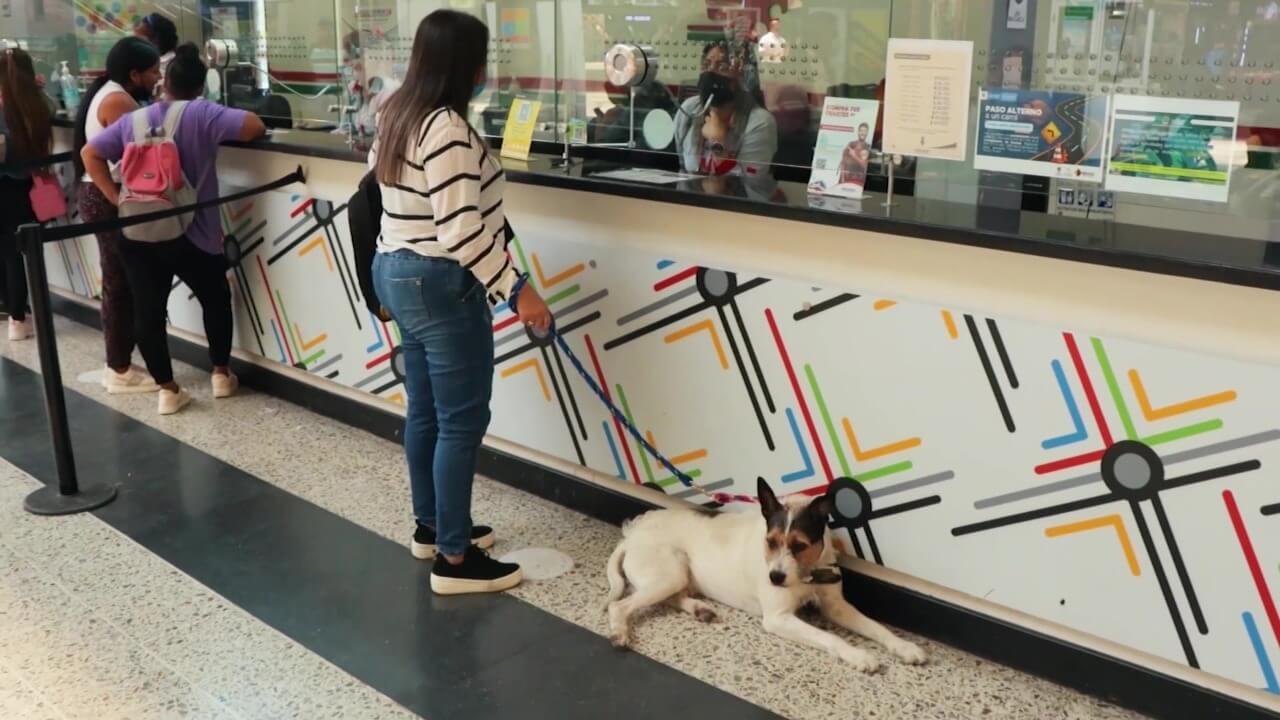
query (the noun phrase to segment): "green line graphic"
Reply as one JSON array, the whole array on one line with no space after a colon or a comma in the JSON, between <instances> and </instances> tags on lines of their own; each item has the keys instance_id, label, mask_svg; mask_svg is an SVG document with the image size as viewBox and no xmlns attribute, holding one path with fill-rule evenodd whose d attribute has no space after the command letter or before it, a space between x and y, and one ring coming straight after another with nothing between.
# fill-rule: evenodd
<instances>
[{"instance_id":1,"label":"green line graphic","mask_svg":"<svg viewBox=\"0 0 1280 720\"><path fill-rule=\"evenodd\" d=\"M682 484L678 478L674 476L671 476L657 481L657 484L661 487L665 488L673 485ZM691 479L698 479L702 474L700 470L695 469L688 472L685 474Z\"/></svg>"},{"instance_id":2,"label":"green line graphic","mask_svg":"<svg viewBox=\"0 0 1280 720\"><path fill-rule=\"evenodd\" d=\"M311 366L315 362L325 355L325 349L321 349L309 357L302 360L303 365L307 367Z\"/></svg>"},{"instance_id":3,"label":"green line graphic","mask_svg":"<svg viewBox=\"0 0 1280 720\"><path fill-rule=\"evenodd\" d=\"M804 369L814 394L820 413L835 449L836 454L845 477L853 476L846 458L817 381L815 374L810 365L806 364Z\"/></svg>"},{"instance_id":4,"label":"green line graphic","mask_svg":"<svg viewBox=\"0 0 1280 720\"><path fill-rule=\"evenodd\" d=\"M252 221L254 217L250 216L244 220L241 224L228 234L235 236L244 241L242 234Z\"/></svg>"},{"instance_id":5,"label":"green line graphic","mask_svg":"<svg viewBox=\"0 0 1280 720\"><path fill-rule=\"evenodd\" d=\"M907 471L913 467L912 461L905 461L860 474L854 478L859 482L865 483L891 475Z\"/></svg>"},{"instance_id":6,"label":"green line graphic","mask_svg":"<svg viewBox=\"0 0 1280 720\"><path fill-rule=\"evenodd\" d=\"M548 306L552 306L558 302L574 295L580 291L580 285L575 284L549 297L545 301Z\"/></svg>"},{"instance_id":7,"label":"green line graphic","mask_svg":"<svg viewBox=\"0 0 1280 720\"><path fill-rule=\"evenodd\" d=\"M301 342L294 333L294 328L289 319L280 291L276 290L275 292L279 306L284 318L284 322L287 327L284 329L285 341L288 342L291 336L294 340L295 357L301 357Z\"/></svg>"},{"instance_id":8,"label":"green line graphic","mask_svg":"<svg viewBox=\"0 0 1280 720\"><path fill-rule=\"evenodd\" d=\"M530 276L529 277L528 283L533 283L534 279L531 273L530 266L526 258L519 240L518 237L513 237L512 242L517 252L517 256L525 274Z\"/></svg>"},{"instance_id":9,"label":"green line graphic","mask_svg":"<svg viewBox=\"0 0 1280 720\"><path fill-rule=\"evenodd\" d=\"M1091 341L1111 394L1125 429L1126 437L1131 440L1137 439L1137 432L1122 394L1117 380L1102 342L1099 338L1094 337Z\"/></svg>"},{"instance_id":10,"label":"green line graphic","mask_svg":"<svg viewBox=\"0 0 1280 720\"><path fill-rule=\"evenodd\" d=\"M630 424L635 427L635 422L623 389L620 384L616 384L615 387L625 416ZM654 477L647 457L648 453L641 447L639 453L648 482L653 483Z\"/></svg>"},{"instance_id":11,"label":"green line graphic","mask_svg":"<svg viewBox=\"0 0 1280 720\"><path fill-rule=\"evenodd\" d=\"M1152 446L1184 439L1220 429L1224 426L1222 419L1215 419L1168 431L1142 438L1142 442Z\"/></svg>"}]
</instances>

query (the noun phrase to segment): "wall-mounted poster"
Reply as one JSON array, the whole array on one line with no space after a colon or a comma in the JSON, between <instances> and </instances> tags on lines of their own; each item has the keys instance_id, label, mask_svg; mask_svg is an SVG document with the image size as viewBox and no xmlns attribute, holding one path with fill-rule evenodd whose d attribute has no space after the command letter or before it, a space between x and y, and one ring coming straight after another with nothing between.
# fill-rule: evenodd
<instances>
[{"instance_id":1,"label":"wall-mounted poster","mask_svg":"<svg viewBox=\"0 0 1280 720\"><path fill-rule=\"evenodd\" d=\"M1071 179L1090 182L1101 182L1103 178L1102 160L1105 147L1107 96L1091 97L1078 93L986 88L980 91L974 165L976 169Z\"/></svg>"},{"instance_id":2,"label":"wall-mounted poster","mask_svg":"<svg viewBox=\"0 0 1280 720\"><path fill-rule=\"evenodd\" d=\"M1106 189L1224 203L1228 200L1230 173L1240 106L1239 102L1115 95L1112 107L1109 156L1106 177Z\"/></svg>"},{"instance_id":3,"label":"wall-mounted poster","mask_svg":"<svg viewBox=\"0 0 1280 720\"><path fill-rule=\"evenodd\" d=\"M871 141L874 136L879 103L873 100L837 98L829 96L825 99L808 188L811 193L861 199L863 194L871 155Z\"/></svg>"},{"instance_id":4,"label":"wall-mounted poster","mask_svg":"<svg viewBox=\"0 0 1280 720\"><path fill-rule=\"evenodd\" d=\"M888 44L886 67L883 147L884 153L963 161L967 158L968 113L973 62L973 43L969 41L947 41L892 38Z\"/></svg>"}]
</instances>

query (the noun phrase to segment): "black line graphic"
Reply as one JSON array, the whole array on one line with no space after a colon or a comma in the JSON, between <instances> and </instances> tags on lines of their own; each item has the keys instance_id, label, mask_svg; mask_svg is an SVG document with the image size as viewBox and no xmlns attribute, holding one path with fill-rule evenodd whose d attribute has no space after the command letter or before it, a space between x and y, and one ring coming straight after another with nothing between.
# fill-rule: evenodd
<instances>
[{"instance_id":1,"label":"black line graphic","mask_svg":"<svg viewBox=\"0 0 1280 720\"><path fill-rule=\"evenodd\" d=\"M825 311L861 297L856 294L844 293L812 305L808 308L798 311L793 314L793 320L798 321L804 320L815 316Z\"/></svg>"},{"instance_id":2,"label":"black line graphic","mask_svg":"<svg viewBox=\"0 0 1280 720\"><path fill-rule=\"evenodd\" d=\"M726 336L733 356L746 389L749 400L762 432L767 446L770 451L775 450L775 445L759 402L749 377L740 351L733 332L727 332ZM715 306L722 324L727 327L729 322L723 306Z\"/></svg>"},{"instance_id":3,"label":"black line graphic","mask_svg":"<svg viewBox=\"0 0 1280 720\"><path fill-rule=\"evenodd\" d=\"M853 546L853 548L858 558L865 560L865 556L860 542L854 530L850 528L848 534Z\"/></svg>"},{"instance_id":4,"label":"black line graphic","mask_svg":"<svg viewBox=\"0 0 1280 720\"><path fill-rule=\"evenodd\" d=\"M350 269L346 261L346 257L338 241L337 232L334 222L340 213L345 209L345 205L334 211L333 216L323 221L323 225L326 241L329 246L351 310L358 329L363 329L357 299L358 291L355 287L356 283L352 275L349 280ZM312 213L317 213L316 208L313 204Z\"/></svg>"},{"instance_id":5,"label":"black line graphic","mask_svg":"<svg viewBox=\"0 0 1280 720\"><path fill-rule=\"evenodd\" d=\"M1192 613L1193 619L1200 634L1205 636L1209 632L1205 618L1195 590L1186 567L1181 551L1175 537L1161 498L1158 493L1151 498L1151 502L1156 515L1157 522L1160 527L1174 565L1176 572Z\"/></svg>"},{"instance_id":6,"label":"black line graphic","mask_svg":"<svg viewBox=\"0 0 1280 720\"><path fill-rule=\"evenodd\" d=\"M1271 505L1264 506L1260 509L1261 515L1268 516L1280 514L1280 503L1271 504Z\"/></svg>"},{"instance_id":7,"label":"black line graphic","mask_svg":"<svg viewBox=\"0 0 1280 720\"><path fill-rule=\"evenodd\" d=\"M997 322L991 318L987 318L986 322L1000 359L1011 389L1018 389L1019 382L1005 344L1002 338Z\"/></svg>"},{"instance_id":8,"label":"black line graphic","mask_svg":"<svg viewBox=\"0 0 1280 720\"><path fill-rule=\"evenodd\" d=\"M567 429L570 436L580 465L585 465L585 459L576 433L560 386L560 382L547 351L546 347L540 347L539 350L544 364L547 369L547 373L550 378L553 389Z\"/></svg>"},{"instance_id":9,"label":"black line graphic","mask_svg":"<svg viewBox=\"0 0 1280 720\"><path fill-rule=\"evenodd\" d=\"M576 400L575 394L570 383L570 379L565 370L561 354L557 345L552 344L551 349L559 372L563 381L570 404L580 432L583 440L589 440L583 418Z\"/></svg>"},{"instance_id":10,"label":"black line graphic","mask_svg":"<svg viewBox=\"0 0 1280 720\"><path fill-rule=\"evenodd\" d=\"M1015 424L1002 389L996 376L989 356L979 332L974 318L966 313L965 319L968 330L971 336L977 353L1007 430L1011 433L1016 431Z\"/></svg>"},{"instance_id":11,"label":"black line graphic","mask_svg":"<svg viewBox=\"0 0 1280 720\"><path fill-rule=\"evenodd\" d=\"M1108 493L1103 495L1091 497L994 519L955 528L951 531L953 536L957 537L978 532L999 528L1033 520L1045 518L1068 512L1099 506L1117 500L1114 495Z\"/></svg>"},{"instance_id":12,"label":"black line graphic","mask_svg":"<svg viewBox=\"0 0 1280 720\"><path fill-rule=\"evenodd\" d=\"M384 392L402 384L402 379L396 378L385 384L372 390L372 394L376 395L380 395Z\"/></svg>"},{"instance_id":13,"label":"black line graphic","mask_svg":"<svg viewBox=\"0 0 1280 720\"><path fill-rule=\"evenodd\" d=\"M1138 501L1130 501L1130 507L1155 574L1169 614L1189 665L1194 668L1200 667L1184 623L1179 612L1167 577L1162 564L1158 559L1152 536Z\"/></svg>"},{"instance_id":14,"label":"black line graphic","mask_svg":"<svg viewBox=\"0 0 1280 720\"><path fill-rule=\"evenodd\" d=\"M735 296L730 300L729 305L733 312L738 329L741 335L763 396L770 413L776 413L776 408L767 382L763 374L751 337L746 328L744 320Z\"/></svg>"},{"instance_id":15,"label":"black line graphic","mask_svg":"<svg viewBox=\"0 0 1280 720\"><path fill-rule=\"evenodd\" d=\"M662 328L680 321L710 307L711 303L705 299L667 317L653 322L636 330L605 342L602 346L606 351L619 347ZM755 278L738 286L732 293L733 298L768 282L768 278Z\"/></svg>"},{"instance_id":16,"label":"black line graphic","mask_svg":"<svg viewBox=\"0 0 1280 720\"><path fill-rule=\"evenodd\" d=\"M871 527L868 523L863 528L873 559L876 564L883 565L882 558L873 532Z\"/></svg>"},{"instance_id":17,"label":"black line graphic","mask_svg":"<svg viewBox=\"0 0 1280 720\"><path fill-rule=\"evenodd\" d=\"M339 376L340 371L335 370L330 373L326 375L326 379L333 379Z\"/></svg>"},{"instance_id":18,"label":"black line graphic","mask_svg":"<svg viewBox=\"0 0 1280 720\"><path fill-rule=\"evenodd\" d=\"M933 495L877 510L873 510L869 515L869 519L878 519L916 510L941 503L941 497L937 495Z\"/></svg>"}]
</instances>

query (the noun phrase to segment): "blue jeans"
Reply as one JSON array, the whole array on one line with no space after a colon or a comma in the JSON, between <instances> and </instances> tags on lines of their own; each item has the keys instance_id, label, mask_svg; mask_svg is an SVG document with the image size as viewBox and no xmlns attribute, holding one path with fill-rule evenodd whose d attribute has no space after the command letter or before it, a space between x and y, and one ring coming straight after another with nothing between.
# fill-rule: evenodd
<instances>
[{"instance_id":1,"label":"blue jeans","mask_svg":"<svg viewBox=\"0 0 1280 720\"><path fill-rule=\"evenodd\" d=\"M492 316L483 286L468 271L450 259L424 257L406 250L390 254L377 253L373 267L374 287L383 306L390 312L400 329L403 341L398 351L402 360L408 404L404 441L409 470L414 514L418 522L436 528L438 551L448 555L462 555L470 545L471 523L470 508L477 453L489 425L494 363Z\"/></svg>"}]
</instances>

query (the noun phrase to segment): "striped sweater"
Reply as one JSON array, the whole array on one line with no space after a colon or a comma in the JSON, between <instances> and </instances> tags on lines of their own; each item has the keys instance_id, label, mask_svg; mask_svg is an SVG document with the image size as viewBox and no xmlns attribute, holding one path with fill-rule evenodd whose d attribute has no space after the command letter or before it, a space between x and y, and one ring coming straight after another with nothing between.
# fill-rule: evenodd
<instances>
[{"instance_id":1,"label":"striped sweater","mask_svg":"<svg viewBox=\"0 0 1280 720\"><path fill-rule=\"evenodd\" d=\"M398 184L381 186L383 209L379 252L412 251L428 257L449 257L468 269L486 288L491 305L506 301L519 277L508 254L503 207L504 174L500 164L490 154L487 145L463 117L446 107L430 113L403 153L405 166ZM376 141L369 157L370 167L375 165L379 147Z\"/></svg>"}]
</instances>

